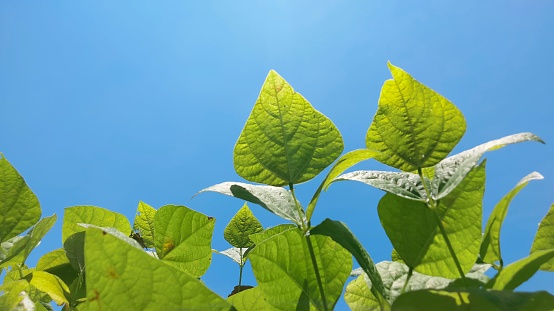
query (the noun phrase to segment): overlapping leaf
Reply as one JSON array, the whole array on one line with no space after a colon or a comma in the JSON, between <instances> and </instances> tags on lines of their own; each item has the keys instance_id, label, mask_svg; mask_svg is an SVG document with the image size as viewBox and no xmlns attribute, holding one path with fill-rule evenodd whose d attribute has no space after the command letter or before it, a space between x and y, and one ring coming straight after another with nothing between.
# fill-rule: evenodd
<instances>
[{"instance_id":1,"label":"overlapping leaf","mask_svg":"<svg viewBox=\"0 0 554 311\"><path fill-rule=\"evenodd\" d=\"M234 153L234 163L235 169L240 176L250 181L276 186L280 186L304 182L313 178L334 161L341 153L343 149L343 141L339 131L329 119L313 108L309 102L301 95L295 92L291 86L279 75L271 69L263 85L259 96L235 146Z\"/></svg>"},{"instance_id":2,"label":"overlapping leaf","mask_svg":"<svg viewBox=\"0 0 554 311\"><path fill-rule=\"evenodd\" d=\"M428 275L455 278L459 276L454 260L440 231L435 213L422 202L410 200L387 193L380 201L378 205L378 212L382 224L395 249L406 264L417 271ZM451 194L440 201L437 211L438 216L444 227L463 270L465 274L471 269L477 257L481 240L482 202L485 180L485 167L484 163L475 168Z\"/></svg>"},{"instance_id":3,"label":"overlapping leaf","mask_svg":"<svg viewBox=\"0 0 554 311\"><path fill-rule=\"evenodd\" d=\"M89 228L86 233L85 250L85 255L87 274L86 280L87 296L87 310L233 310L232 306L223 299L211 291L199 280L185 272L164 263L150 256L143 251L133 247L113 236L95 228Z\"/></svg>"},{"instance_id":4,"label":"overlapping leaf","mask_svg":"<svg viewBox=\"0 0 554 311\"><path fill-rule=\"evenodd\" d=\"M165 205L156 212L154 219L154 225L156 232L154 242L156 252L159 258L172 265L187 272L192 276L199 277L203 275L207 270L211 262L212 251L211 248L211 241L215 223L215 219L190 209L185 206L169 205Z\"/></svg>"},{"instance_id":5,"label":"overlapping leaf","mask_svg":"<svg viewBox=\"0 0 554 311\"><path fill-rule=\"evenodd\" d=\"M547 214L541 221L533 242L531 250L531 254L536 252L545 250L554 249L554 204L552 204ZM554 258L541 265L540 269L547 271L554 271Z\"/></svg>"},{"instance_id":6,"label":"overlapping leaf","mask_svg":"<svg viewBox=\"0 0 554 311\"><path fill-rule=\"evenodd\" d=\"M527 257L511 264L507 266L498 273L487 285L490 288L498 290L513 290L533 276L540 268L540 266L554 258L554 249L544 250L534 252Z\"/></svg>"},{"instance_id":7,"label":"overlapping leaf","mask_svg":"<svg viewBox=\"0 0 554 311\"><path fill-rule=\"evenodd\" d=\"M112 227L126 234L131 234L131 227L129 222L124 215L100 207L92 206L73 206L65 209L62 230L62 243L70 236L75 233L84 231L87 229L79 224L90 224L102 227Z\"/></svg>"},{"instance_id":8,"label":"overlapping leaf","mask_svg":"<svg viewBox=\"0 0 554 311\"><path fill-rule=\"evenodd\" d=\"M230 303L239 311L269 310L271 310L271 306L267 303L263 297L263 293L259 289L258 287L255 287L242 291L229 297L227 300Z\"/></svg>"},{"instance_id":9,"label":"overlapping leaf","mask_svg":"<svg viewBox=\"0 0 554 311\"><path fill-rule=\"evenodd\" d=\"M145 246L148 248L154 248L154 218L156 211L153 207L141 201L140 201L138 205L137 212L135 217L133 226L133 230L140 234Z\"/></svg>"},{"instance_id":10,"label":"overlapping leaf","mask_svg":"<svg viewBox=\"0 0 554 311\"><path fill-rule=\"evenodd\" d=\"M376 158L380 162L405 171L414 171L418 168L433 166L446 157L462 137L466 128L465 118L455 105L439 94L416 80L405 71L388 63L393 79L385 82L382 88L378 104L378 110L366 135L366 145L368 149L381 152Z\"/></svg>"},{"instance_id":11,"label":"overlapping leaf","mask_svg":"<svg viewBox=\"0 0 554 311\"><path fill-rule=\"evenodd\" d=\"M539 137L531 133L519 133L488 142L445 159L436 165L432 186L432 195L433 199L438 200L444 197L454 190L477 163L485 152L496 150L508 145L528 141L534 141L544 143Z\"/></svg>"},{"instance_id":12,"label":"overlapping leaf","mask_svg":"<svg viewBox=\"0 0 554 311\"><path fill-rule=\"evenodd\" d=\"M25 182L23 178L0 152L0 243L8 240L20 234L35 224L40 219L41 213L40 205L38 199Z\"/></svg>"},{"instance_id":13,"label":"overlapping leaf","mask_svg":"<svg viewBox=\"0 0 554 311\"><path fill-rule=\"evenodd\" d=\"M298 225L301 225L306 219L304 215L298 215L297 203L299 207L300 205L299 201L295 201L291 193L287 190L281 187L258 185L253 185L245 183L235 182L224 182L201 190L199 193L206 192L215 192L231 196L257 204L269 211L279 216L284 219L289 220Z\"/></svg>"},{"instance_id":14,"label":"overlapping leaf","mask_svg":"<svg viewBox=\"0 0 554 311\"><path fill-rule=\"evenodd\" d=\"M514 197L532 180L543 179L542 175L536 172L533 172L525 177L507 194L499 201L492 212L487 222L483 239L480 249L480 257L483 262L494 264L498 261L500 265L500 269L503 265L503 261L501 256L500 243L500 235L502 224L507 213L509 205Z\"/></svg>"},{"instance_id":15,"label":"overlapping leaf","mask_svg":"<svg viewBox=\"0 0 554 311\"><path fill-rule=\"evenodd\" d=\"M351 270L352 262L350 253L330 238L325 236L315 235L307 237L298 229L290 229L256 244L256 246L249 254L254 274L264 297L274 310L332 310L342 292L343 285ZM311 259L311 248L319 270L315 270ZM321 282L322 290L318 284L318 275Z\"/></svg>"}]
</instances>

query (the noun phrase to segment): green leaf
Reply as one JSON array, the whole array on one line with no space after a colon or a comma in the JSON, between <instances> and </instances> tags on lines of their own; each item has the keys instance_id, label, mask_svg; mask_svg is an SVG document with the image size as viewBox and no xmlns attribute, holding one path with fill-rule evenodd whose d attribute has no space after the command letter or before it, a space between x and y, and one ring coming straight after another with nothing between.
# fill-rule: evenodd
<instances>
[{"instance_id":1,"label":"green leaf","mask_svg":"<svg viewBox=\"0 0 554 311\"><path fill-rule=\"evenodd\" d=\"M306 236L298 229L291 229L283 232L261 242L249 253L252 268L260 289L267 301L274 309L283 310L332 310L342 292L343 286L350 273L352 264L351 254L328 237L319 235ZM310 248L313 250L313 254L316 259L318 270L314 270ZM324 297L318 285L318 274L321 281Z\"/></svg>"},{"instance_id":2,"label":"green leaf","mask_svg":"<svg viewBox=\"0 0 554 311\"><path fill-rule=\"evenodd\" d=\"M215 252L226 256L230 258L238 264L242 266L243 266L246 261L245 254L248 249L246 248L238 248L234 247L223 251L215 251L214 249Z\"/></svg>"},{"instance_id":3,"label":"green leaf","mask_svg":"<svg viewBox=\"0 0 554 311\"><path fill-rule=\"evenodd\" d=\"M89 228L86 233L85 246L87 301L87 310L232 310L231 305L210 290L199 280L185 272L164 263L152 257L145 252L129 245L119 239L96 228ZM157 213L156 218L162 210L162 207Z\"/></svg>"},{"instance_id":4,"label":"green leaf","mask_svg":"<svg viewBox=\"0 0 554 311\"><path fill-rule=\"evenodd\" d=\"M326 218L322 223L310 230L310 234L328 236L352 254L360 266L368 276L374 286L371 291L377 291L373 294L377 297L380 296L387 300L388 296L384 289L383 282L377 270L373 261L370 256L352 232L348 228L345 224L339 221L334 221Z\"/></svg>"},{"instance_id":5,"label":"green leaf","mask_svg":"<svg viewBox=\"0 0 554 311\"><path fill-rule=\"evenodd\" d=\"M138 206L136 215L134 221L133 230L139 233L143 240L146 247L149 248L154 248L154 218L156 211L153 207L141 201L140 201Z\"/></svg>"},{"instance_id":6,"label":"green leaf","mask_svg":"<svg viewBox=\"0 0 554 311\"><path fill-rule=\"evenodd\" d=\"M284 219L289 220L298 225L300 225L307 220L303 214L301 218L298 214L298 210L296 204L300 205L299 201L295 201L291 193L287 190L281 187L254 185L237 182L224 182L201 190L199 193L208 192L215 192L231 196L257 204L269 211Z\"/></svg>"},{"instance_id":7,"label":"green leaf","mask_svg":"<svg viewBox=\"0 0 554 311\"><path fill-rule=\"evenodd\" d=\"M322 190L326 191L335 178L351 167L365 160L375 157L377 153L373 151L366 149L360 149L351 151L341 156L335 163L332 167L329 172L316 191L311 200L309 204L307 209L306 216L308 221L310 220Z\"/></svg>"},{"instance_id":8,"label":"green leaf","mask_svg":"<svg viewBox=\"0 0 554 311\"><path fill-rule=\"evenodd\" d=\"M515 187L498 202L491 214L487 222L483 239L480 249L480 257L483 262L494 264L498 261L501 269L503 266L503 261L501 256L500 243L500 234L502 225L512 199L532 180L544 179L542 175L536 172L534 172L521 179Z\"/></svg>"},{"instance_id":9,"label":"green leaf","mask_svg":"<svg viewBox=\"0 0 554 311\"><path fill-rule=\"evenodd\" d=\"M282 224L272 227L268 228L262 232L250 235L249 237L255 244L259 244L263 242L263 241L283 232L290 230L294 230L298 228L297 226L290 224Z\"/></svg>"},{"instance_id":10,"label":"green leaf","mask_svg":"<svg viewBox=\"0 0 554 311\"><path fill-rule=\"evenodd\" d=\"M509 291L474 290L462 291L452 291L422 290L407 293L400 296L393 305L392 310L413 311L431 311L458 310L487 311L502 311L506 310L515 311L551 311L554 304L554 296L544 291L531 293L521 293Z\"/></svg>"},{"instance_id":11,"label":"green leaf","mask_svg":"<svg viewBox=\"0 0 554 311\"><path fill-rule=\"evenodd\" d=\"M301 183L310 180L333 162L341 153L344 147L342 138L339 131L331 121L321 113L313 108L309 102L301 95L295 92L291 86L279 75L271 69L263 85L259 96L234 148L234 166L237 173L246 180L276 186Z\"/></svg>"},{"instance_id":12,"label":"green leaf","mask_svg":"<svg viewBox=\"0 0 554 311\"><path fill-rule=\"evenodd\" d=\"M353 311L377 311L381 309L379 302L371 292L370 288L364 279L368 277L364 274L362 274L348 284L345 291L344 298L349 308ZM390 305L388 309L385 310L390 310Z\"/></svg>"},{"instance_id":13,"label":"green leaf","mask_svg":"<svg viewBox=\"0 0 554 311\"><path fill-rule=\"evenodd\" d=\"M169 205L165 205L158 210L154 218L154 226L156 230L154 244L159 258L173 266L187 272L192 276L199 277L203 275L207 270L211 262L212 253L211 246L212 235L214 229L215 219L190 209L185 206Z\"/></svg>"},{"instance_id":14,"label":"green leaf","mask_svg":"<svg viewBox=\"0 0 554 311\"><path fill-rule=\"evenodd\" d=\"M20 295L20 293L29 288L29 284L25 279L16 281L0 284L0 290L3 294L0 297L0 306L2 306L3 310L18 310L18 307L26 296Z\"/></svg>"},{"instance_id":15,"label":"green leaf","mask_svg":"<svg viewBox=\"0 0 554 311\"><path fill-rule=\"evenodd\" d=\"M241 209L235 214L226 227L224 231L224 239L236 248L247 248L251 247L255 244L249 239L249 235L262 232L263 228L261 224L248 207L249 206L245 203Z\"/></svg>"},{"instance_id":16,"label":"green leaf","mask_svg":"<svg viewBox=\"0 0 554 311\"><path fill-rule=\"evenodd\" d=\"M379 189L407 199L426 202L427 198L424 186L419 175L411 173L403 172L373 171L354 171L337 177L334 181L341 181L348 180L361 182ZM430 185L430 181L426 179L426 183Z\"/></svg>"},{"instance_id":17,"label":"green leaf","mask_svg":"<svg viewBox=\"0 0 554 311\"><path fill-rule=\"evenodd\" d=\"M42 256L38 261L36 268L39 271L45 271L57 276L66 284L70 284L78 277L78 273L72 266L68 258L67 259L66 251L62 248L55 250L50 252Z\"/></svg>"},{"instance_id":18,"label":"green leaf","mask_svg":"<svg viewBox=\"0 0 554 311\"><path fill-rule=\"evenodd\" d=\"M57 218L55 214L53 215L42 219L22 238L17 240L9 250L6 257L0 263L0 267L5 267L10 265L23 264L26 260L30 254L33 249L39 244L42 239L51 228L54 224Z\"/></svg>"},{"instance_id":19,"label":"green leaf","mask_svg":"<svg viewBox=\"0 0 554 311\"><path fill-rule=\"evenodd\" d=\"M81 226L86 229L91 227L96 228L102 230L106 233L110 234L131 245L143 251L143 247L137 241L126 234L115 228L111 227L105 227L97 226L93 224L84 224L80 223L77 225Z\"/></svg>"},{"instance_id":20,"label":"green leaf","mask_svg":"<svg viewBox=\"0 0 554 311\"><path fill-rule=\"evenodd\" d=\"M391 253L391 260L397 262L404 263L404 262L398 253L394 248Z\"/></svg>"},{"instance_id":21,"label":"green leaf","mask_svg":"<svg viewBox=\"0 0 554 311\"><path fill-rule=\"evenodd\" d=\"M378 109L366 136L366 145L368 149L382 152L375 158L381 162L404 171L414 171L418 168L433 166L447 156L464 134L466 127L466 122L461 112L448 100L436 92L422 84L400 68L393 66L389 61L388 66L394 79L384 82L378 104Z\"/></svg>"},{"instance_id":22,"label":"green leaf","mask_svg":"<svg viewBox=\"0 0 554 311\"><path fill-rule=\"evenodd\" d=\"M85 228L78 224L92 224L101 227L111 227L125 233L131 233L131 227L128 220L124 215L100 207L92 206L73 206L65 209L63 225L62 226L62 243L70 236L75 233L85 231Z\"/></svg>"},{"instance_id":23,"label":"green leaf","mask_svg":"<svg viewBox=\"0 0 554 311\"><path fill-rule=\"evenodd\" d=\"M541 265L553 258L554 258L554 249L544 250L535 252L526 257L507 266L498 273L487 285L488 288L499 290L513 290L533 276L539 269Z\"/></svg>"},{"instance_id":24,"label":"green leaf","mask_svg":"<svg viewBox=\"0 0 554 311\"><path fill-rule=\"evenodd\" d=\"M407 265L424 274L454 278L459 276L458 270L439 228L435 214L425 203L406 199L387 193L380 201L378 205L379 216L384 229L397 252ZM437 210L438 216L444 227L464 273L468 272L476 261L481 240L482 203L485 181L485 164L483 163L475 168L451 194L440 201Z\"/></svg>"},{"instance_id":25,"label":"green leaf","mask_svg":"<svg viewBox=\"0 0 554 311\"><path fill-rule=\"evenodd\" d=\"M0 243L8 240L20 234L32 226L40 219L41 213L40 205L38 199L25 182L23 178L0 152L0 225Z\"/></svg>"},{"instance_id":26,"label":"green leaf","mask_svg":"<svg viewBox=\"0 0 554 311\"><path fill-rule=\"evenodd\" d=\"M488 142L445 159L435 166L435 172L432 185L432 195L433 199L438 200L444 197L454 190L477 163L484 153L502 148L507 145L528 141L534 141L544 143L539 137L531 133L519 133Z\"/></svg>"},{"instance_id":27,"label":"green leaf","mask_svg":"<svg viewBox=\"0 0 554 311\"><path fill-rule=\"evenodd\" d=\"M80 272L84 272L85 268L84 255L84 251L85 233L84 231L78 232L70 236L65 240L64 245L64 249L67 257L73 269Z\"/></svg>"},{"instance_id":28,"label":"green leaf","mask_svg":"<svg viewBox=\"0 0 554 311\"><path fill-rule=\"evenodd\" d=\"M531 250L531 254L537 252L544 250L554 249L554 204L552 204L547 214L541 221L533 242ZM540 270L549 271L554 271L554 260L552 259L541 265Z\"/></svg>"},{"instance_id":29,"label":"green leaf","mask_svg":"<svg viewBox=\"0 0 554 311\"><path fill-rule=\"evenodd\" d=\"M54 275L44 271L36 271L24 277L28 282L39 290L46 293L59 305L65 304L69 304L67 297L69 297L69 289L65 283L58 277Z\"/></svg>"},{"instance_id":30,"label":"green leaf","mask_svg":"<svg viewBox=\"0 0 554 311\"><path fill-rule=\"evenodd\" d=\"M244 311L267 310L271 310L271 306L264 300L263 294L258 287L254 287L249 289L242 291L227 298L227 301L233 305L238 311Z\"/></svg>"}]
</instances>

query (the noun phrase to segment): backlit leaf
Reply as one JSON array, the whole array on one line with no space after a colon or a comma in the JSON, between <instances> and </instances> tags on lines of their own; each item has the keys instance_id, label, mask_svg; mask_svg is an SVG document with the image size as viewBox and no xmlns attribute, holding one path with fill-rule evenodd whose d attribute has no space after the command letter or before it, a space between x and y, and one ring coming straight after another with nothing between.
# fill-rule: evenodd
<instances>
[{"instance_id":1,"label":"backlit leaf","mask_svg":"<svg viewBox=\"0 0 554 311\"><path fill-rule=\"evenodd\" d=\"M301 95L295 92L291 86L279 75L271 69L263 85L258 98L235 146L234 153L234 164L236 172L242 177L250 181L276 186L300 183L310 180L333 162L341 153L343 149L343 141L339 131L331 121L321 113L313 108L309 102Z\"/></svg>"},{"instance_id":2,"label":"backlit leaf","mask_svg":"<svg viewBox=\"0 0 554 311\"><path fill-rule=\"evenodd\" d=\"M144 243L147 248L154 248L154 218L156 211L153 207L141 201L139 203L134 221L133 228L134 231L139 233Z\"/></svg>"},{"instance_id":3,"label":"backlit leaf","mask_svg":"<svg viewBox=\"0 0 554 311\"><path fill-rule=\"evenodd\" d=\"M123 215L100 207L92 206L73 206L65 209L62 230L62 243L70 236L75 233L84 231L87 229L79 224L92 224L101 227L111 227L129 235L131 232L131 227L127 218Z\"/></svg>"},{"instance_id":4,"label":"backlit leaf","mask_svg":"<svg viewBox=\"0 0 554 311\"><path fill-rule=\"evenodd\" d=\"M541 221L537 232L531 249L531 253L533 253L544 250L554 249L554 204L552 204L547 214ZM540 269L547 271L554 271L554 259L552 259L541 265Z\"/></svg>"},{"instance_id":5,"label":"backlit leaf","mask_svg":"<svg viewBox=\"0 0 554 311\"><path fill-rule=\"evenodd\" d=\"M405 71L388 63L393 79L384 82L378 104L378 110L366 135L366 148L381 152L376 158L380 162L404 171L414 171L418 168L433 166L447 156L464 134L466 127L465 119L457 107L441 95L416 80Z\"/></svg>"},{"instance_id":6,"label":"backlit leaf","mask_svg":"<svg viewBox=\"0 0 554 311\"><path fill-rule=\"evenodd\" d=\"M537 251L525 258L517 261L505 267L487 284L487 287L498 290L513 290L533 276L539 269L541 265L547 262L554 257L554 249Z\"/></svg>"},{"instance_id":7,"label":"backlit leaf","mask_svg":"<svg viewBox=\"0 0 554 311\"><path fill-rule=\"evenodd\" d=\"M258 287L255 287L242 291L229 297L227 300L230 303L239 311L271 310L271 306L267 303L263 297L263 293L259 289Z\"/></svg>"},{"instance_id":8,"label":"backlit leaf","mask_svg":"<svg viewBox=\"0 0 554 311\"><path fill-rule=\"evenodd\" d=\"M247 248L252 246L255 244L249 239L249 235L261 232L263 231L263 227L259 221L249 209L246 202L241 209L237 212L231 220L226 227L224 231L224 236L225 240L233 246L237 248Z\"/></svg>"},{"instance_id":9,"label":"backlit leaf","mask_svg":"<svg viewBox=\"0 0 554 311\"><path fill-rule=\"evenodd\" d=\"M61 279L54 275L44 271L36 271L24 277L28 282L39 290L46 293L59 305L66 303L69 304L67 297L69 297L69 289L65 283Z\"/></svg>"}]
</instances>

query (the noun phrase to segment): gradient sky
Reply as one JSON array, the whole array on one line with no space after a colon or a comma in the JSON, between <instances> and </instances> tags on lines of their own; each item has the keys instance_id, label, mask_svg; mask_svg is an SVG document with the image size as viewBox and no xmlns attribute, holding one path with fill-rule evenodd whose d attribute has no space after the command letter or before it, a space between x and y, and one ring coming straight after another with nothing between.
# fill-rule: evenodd
<instances>
[{"instance_id":1,"label":"gradient sky","mask_svg":"<svg viewBox=\"0 0 554 311\"><path fill-rule=\"evenodd\" d=\"M380 88L390 74L385 63L389 60L452 101L465 115L469 128L454 153L490 140L527 130L541 136L548 144L524 143L487 154L487 183L484 204L486 218L498 200L528 173L538 170L546 179L532 182L514 199L502 230L502 250L505 264L528 255L537 226L554 200L554 138L552 98L554 87L554 2L550 1L365 1L139 1L89 0L85 1L0 1L0 151L16 167L40 200L44 217L56 213L59 221L30 258L29 265L34 265L39 256L61 246L61 220L65 206L96 205L125 214L132 222L139 199L157 208L167 204L180 204L217 218L212 248L222 250L230 247L223 239L223 228L244 202L210 192L190 199L200 189L225 181L244 181L233 171L233 147L252 108L268 71L273 68L337 126L345 140L345 152L364 147L365 134L376 110ZM390 259L391 246L378 220L376 206L383 193L357 182L340 182L323 194L313 219L314 225L327 217L345 221L377 262ZM238 266L226 257L214 255L212 266L203 278L209 287L224 297L238 281ZM519 289L554 291L552 274L541 272ZM322 176L297 187L299 198L305 205L321 181ZM281 223L280 219L257 206L249 205L265 227ZM376 161L367 161L352 169L384 169ZM256 282L247 268L245 284ZM337 309L346 308L341 297Z\"/></svg>"}]
</instances>

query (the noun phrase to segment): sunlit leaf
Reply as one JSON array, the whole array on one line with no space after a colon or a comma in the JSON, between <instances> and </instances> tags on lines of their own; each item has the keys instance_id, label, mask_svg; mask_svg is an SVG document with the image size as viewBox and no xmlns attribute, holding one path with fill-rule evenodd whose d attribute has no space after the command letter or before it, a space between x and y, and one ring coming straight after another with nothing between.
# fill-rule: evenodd
<instances>
[{"instance_id":1,"label":"sunlit leaf","mask_svg":"<svg viewBox=\"0 0 554 311\"><path fill-rule=\"evenodd\" d=\"M531 253L538 252L544 250L554 249L554 204L552 204L547 214L541 221L538 229L531 249ZM552 259L541 265L540 269L547 271L554 271L554 259Z\"/></svg>"},{"instance_id":2,"label":"sunlit leaf","mask_svg":"<svg viewBox=\"0 0 554 311\"><path fill-rule=\"evenodd\" d=\"M156 211L153 207L141 201L140 200L137 210L133 226L133 230L139 233L144 243L147 248L154 248L154 218Z\"/></svg>"},{"instance_id":3,"label":"sunlit leaf","mask_svg":"<svg viewBox=\"0 0 554 311\"><path fill-rule=\"evenodd\" d=\"M378 211L381 222L394 248L407 265L419 272L428 275L455 278L460 275L452 256L440 231L436 215L425 203L406 199L387 193L380 201L378 205ZM465 274L471 269L478 256L481 239L482 203L485 181L485 164L483 163L475 168L451 194L440 201L437 209L438 217L442 223L463 270Z\"/></svg>"},{"instance_id":4,"label":"sunlit leaf","mask_svg":"<svg viewBox=\"0 0 554 311\"><path fill-rule=\"evenodd\" d=\"M267 301L274 309L283 310L332 310L342 292L343 286L350 273L352 265L351 254L328 237L319 235L306 236L298 229L291 229L283 232L261 242L249 253L252 268L260 289ZM312 261L311 253L316 259L318 270L316 275ZM318 285L318 274L321 281L322 291Z\"/></svg>"},{"instance_id":5,"label":"sunlit leaf","mask_svg":"<svg viewBox=\"0 0 554 311\"><path fill-rule=\"evenodd\" d=\"M262 232L263 228L261 224L248 207L249 206L245 203L241 209L235 214L224 230L224 239L236 248L246 248L251 247L255 244L249 239L249 235Z\"/></svg>"},{"instance_id":6,"label":"sunlit leaf","mask_svg":"<svg viewBox=\"0 0 554 311\"><path fill-rule=\"evenodd\" d=\"M215 223L215 219L190 209L185 206L169 205L165 205L158 210L154 218L154 226L156 230L154 244L158 257L164 261L196 277L202 276L207 270L211 262L212 251L211 248L211 241Z\"/></svg>"},{"instance_id":7,"label":"sunlit leaf","mask_svg":"<svg viewBox=\"0 0 554 311\"><path fill-rule=\"evenodd\" d=\"M304 214L300 218L297 206L301 206L299 202L295 201L291 193L287 190L281 187L258 185L253 185L245 183L235 182L224 182L201 190L199 193L206 192L215 192L231 196L257 204L269 211L284 219L289 220L298 225L301 225L305 220Z\"/></svg>"},{"instance_id":8,"label":"sunlit leaf","mask_svg":"<svg viewBox=\"0 0 554 311\"><path fill-rule=\"evenodd\" d=\"M350 309L353 311L380 311L381 309L379 302L371 292L370 288L364 279L368 277L364 274L362 274L348 284L345 291L344 296L345 301Z\"/></svg>"},{"instance_id":9,"label":"sunlit leaf","mask_svg":"<svg viewBox=\"0 0 554 311\"><path fill-rule=\"evenodd\" d=\"M236 172L242 177L250 181L276 186L300 183L310 180L333 162L341 153L343 149L343 141L339 131L331 121L321 113L313 108L309 102L301 95L295 92L291 86L279 75L271 69L263 85L259 96L235 146L234 153L234 164Z\"/></svg>"},{"instance_id":10,"label":"sunlit leaf","mask_svg":"<svg viewBox=\"0 0 554 311\"><path fill-rule=\"evenodd\" d=\"M525 258L517 261L505 267L487 284L487 287L498 290L514 290L534 275L539 270L540 266L554 258L554 249L537 251Z\"/></svg>"},{"instance_id":11,"label":"sunlit leaf","mask_svg":"<svg viewBox=\"0 0 554 311\"><path fill-rule=\"evenodd\" d=\"M433 199L438 200L444 197L454 190L477 163L484 153L502 148L507 145L528 141L534 141L544 143L539 137L531 133L521 133L508 136L482 144L478 146L447 158L442 161L435 166L435 172L431 190Z\"/></svg>"},{"instance_id":12,"label":"sunlit leaf","mask_svg":"<svg viewBox=\"0 0 554 311\"><path fill-rule=\"evenodd\" d=\"M0 243L8 240L18 235L28 229L38 221L41 215L41 209L38 199L25 182L23 178L0 152Z\"/></svg>"},{"instance_id":13,"label":"sunlit leaf","mask_svg":"<svg viewBox=\"0 0 554 311\"><path fill-rule=\"evenodd\" d=\"M152 257L145 252L129 245L119 239L96 228L89 228L86 233L85 248L87 300L87 310L232 310L231 305L210 290L197 278Z\"/></svg>"},{"instance_id":14,"label":"sunlit leaf","mask_svg":"<svg viewBox=\"0 0 554 311\"><path fill-rule=\"evenodd\" d=\"M84 231L87 229L79 224L90 224L102 227L112 227L128 235L131 233L131 227L127 218L123 215L100 207L92 206L73 206L65 209L62 230L62 243L70 236L75 233Z\"/></svg>"},{"instance_id":15,"label":"sunlit leaf","mask_svg":"<svg viewBox=\"0 0 554 311\"><path fill-rule=\"evenodd\" d=\"M494 264L498 261L501 268L503 265L503 261L501 256L500 243L500 235L502 224L507 213L510 204L512 200L519 192L522 189L532 180L543 179L542 175L536 172L534 172L521 179L515 187L498 202L488 219L480 249L480 257L483 262Z\"/></svg>"},{"instance_id":16,"label":"sunlit leaf","mask_svg":"<svg viewBox=\"0 0 554 311\"><path fill-rule=\"evenodd\" d=\"M229 297L227 300L230 303L239 311L244 311L267 310L271 310L271 306L267 303L263 297L263 293L259 289L258 287L254 287L249 289L242 291Z\"/></svg>"},{"instance_id":17,"label":"sunlit leaf","mask_svg":"<svg viewBox=\"0 0 554 311\"><path fill-rule=\"evenodd\" d=\"M366 135L366 148L381 152L376 158L380 162L405 171L413 171L417 169L434 165L446 157L462 137L466 128L466 123L462 114L457 107L441 95L416 80L405 71L388 63L393 79L384 82L378 104L378 110Z\"/></svg>"},{"instance_id":18,"label":"sunlit leaf","mask_svg":"<svg viewBox=\"0 0 554 311\"><path fill-rule=\"evenodd\" d=\"M276 235L289 230L293 230L297 229L297 226L290 224L282 224L272 227L268 228L262 232L250 235L250 239L256 244L259 244L265 240L270 238Z\"/></svg>"},{"instance_id":19,"label":"sunlit leaf","mask_svg":"<svg viewBox=\"0 0 554 311\"><path fill-rule=\"evenodd\" d=\"M44 271L35 271L24 278L32 285L41 291L46 293L59 305L66 303L69 304L69 300L67 298L69 295L69 289L65 283L58 277L54 275Z\"/></svg>"}]
</instances>

